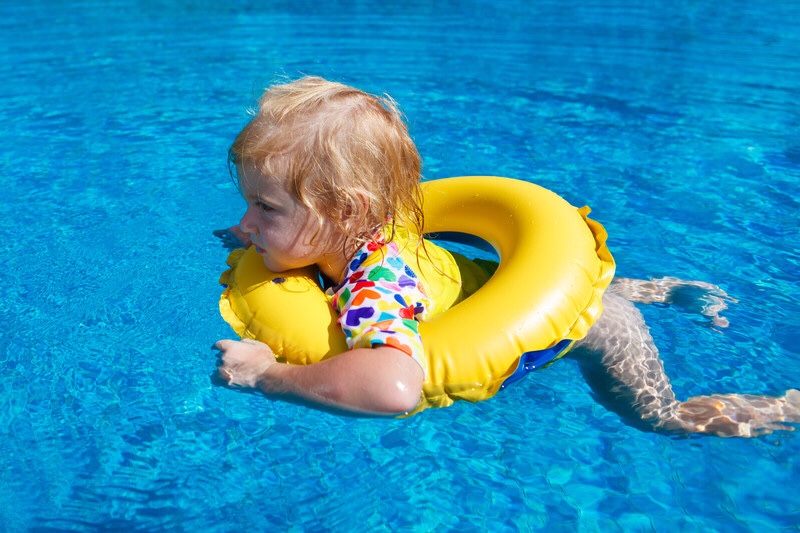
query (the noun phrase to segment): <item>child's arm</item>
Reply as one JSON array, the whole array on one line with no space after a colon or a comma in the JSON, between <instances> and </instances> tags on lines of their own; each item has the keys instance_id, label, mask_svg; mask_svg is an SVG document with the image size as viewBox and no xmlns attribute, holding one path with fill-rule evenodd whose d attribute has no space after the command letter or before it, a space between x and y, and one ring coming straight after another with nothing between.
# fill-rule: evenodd
<instances>
[{"instance_id":1,"label":"child's arm","mask_svg":"<svg viewBox=\"0 0 800 533\"><path fill-rule=\"evenodd\" d=\"M401 351L385 345L372 348L355 349L315 364L304 366L277 363L269 347L265 344L248 339L243 341L221 340L215 345L221 352L220 376L232 386L247 387L257 389L267 395L275 395L303 401L319 406L361 414L393 415L405 413L414 409L420 400L424 375L418 363Z\"/></svg>"}]
</instances>

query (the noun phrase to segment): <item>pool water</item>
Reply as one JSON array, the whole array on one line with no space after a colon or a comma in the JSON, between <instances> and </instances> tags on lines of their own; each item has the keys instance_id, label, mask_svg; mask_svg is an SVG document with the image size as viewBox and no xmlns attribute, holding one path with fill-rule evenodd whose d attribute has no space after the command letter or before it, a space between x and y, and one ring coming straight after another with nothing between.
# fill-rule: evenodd
<instances>
[{"instance_id":1,"label":"pool water","mask_svg":"<svg viewBox=\"0 0 800 533\"><path fill-rule=\"evenodd\" d=\"M428 411L405 421L340 417L212 385L213 341L233 335L216 310L226 252L210 232L237 222L243 206L226 171L226 151L262 89L276 79L314 73L392 96L400 103L425 161L426 179L469 174L507 175L549 187L576 205L588 204L607 229L620 276L698 279L718 284L740 301L727 310L730 327L719 331L695 315L664 307L642 307L679 398L714 392L777 394L800 385L800 103L800 18L794 2L581 0L426 2L81 1L0 2L0 128L2 291L0 295L0 529L7 531L115 530L266 531L771 531L800 529L800 438L787 431L756 439L670 438L632 428L594 400L574 361L561 361L484 402Z\"/></svg>"}]
</instances>

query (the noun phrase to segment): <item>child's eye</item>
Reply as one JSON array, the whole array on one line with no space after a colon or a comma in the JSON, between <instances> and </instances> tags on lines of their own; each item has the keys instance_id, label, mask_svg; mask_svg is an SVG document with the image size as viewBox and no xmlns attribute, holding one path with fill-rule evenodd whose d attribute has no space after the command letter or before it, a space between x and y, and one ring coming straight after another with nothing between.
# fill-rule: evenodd
<instances>
[{"instance_id":1,"label":"child's eye","mask_svg":"<svg viewBox=\"0 0 800 533\"><path fill-rule=\"evenodd\" d=\"M267 204L260 200L255 200L255 204L258 208L264 212L269 212L273 210L273 208Z\"/></svg>"}]
</instances>

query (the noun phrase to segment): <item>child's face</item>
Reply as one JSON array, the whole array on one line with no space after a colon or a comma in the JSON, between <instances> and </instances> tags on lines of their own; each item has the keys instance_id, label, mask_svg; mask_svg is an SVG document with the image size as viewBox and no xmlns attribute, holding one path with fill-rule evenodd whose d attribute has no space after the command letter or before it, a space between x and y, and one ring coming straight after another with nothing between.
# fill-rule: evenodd
<instances>
[{"instance_id":1,"label":"child's face","mask_svg":"<svg viewBox=\"0 0 800 533\"><path fill-rule=\"evenodd\" d=\"M294 198L281 178L263 176L253 165L245 164L239 167L240 187L247 204L247 209L239 224L240 229L248 234L268 269L275 273L316 264L326 276L335 281L339 280L346 265L346 259L342 254L342 237L332 224L324 224L320 227L316 216L309 208Z\"/></svg>"}]
</instances>

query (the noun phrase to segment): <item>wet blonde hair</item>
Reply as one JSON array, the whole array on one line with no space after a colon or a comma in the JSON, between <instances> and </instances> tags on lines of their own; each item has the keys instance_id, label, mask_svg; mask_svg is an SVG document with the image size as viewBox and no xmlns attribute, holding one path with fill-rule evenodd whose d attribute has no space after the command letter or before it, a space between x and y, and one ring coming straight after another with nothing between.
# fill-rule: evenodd
<instances>
[{"instance_id":1,"label":"wet blonde hair","mask_svg":"<svg viewBox=\"0 0 800 533\"><path fill-rule=\"evenodd\" d=\"M274 176L288 181L288 191L315 214L321 224L326 221L335 224L345 237L345 249L351 244L368 242L391 216L387 240L395 236L395 223L421 237L423 224L421 181L421 159L396 103L389 96L379 97L345 85L316 77L305 77L292 82L271 87L262 96L255 116L236 138L228 154L233 177L238 181L243 178L235 173L244 164L253 164L263 176Z\"/></svg>"}]
</instances>

